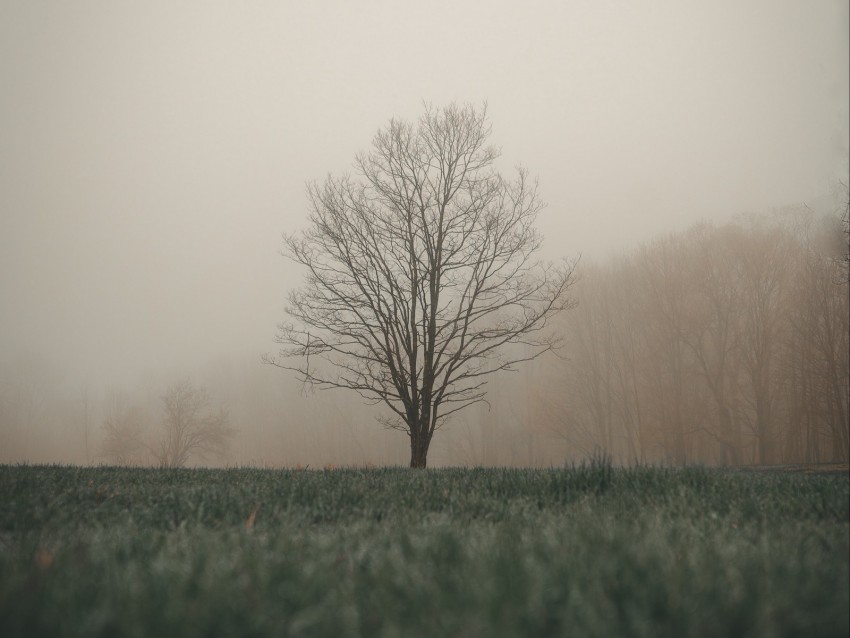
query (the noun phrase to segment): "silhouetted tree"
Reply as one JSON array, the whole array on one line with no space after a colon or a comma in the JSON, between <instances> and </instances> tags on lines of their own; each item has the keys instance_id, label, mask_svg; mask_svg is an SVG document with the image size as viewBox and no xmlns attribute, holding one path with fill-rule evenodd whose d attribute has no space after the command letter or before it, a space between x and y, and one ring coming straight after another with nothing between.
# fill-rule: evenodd
<instances>
[{"instance_id":1,"label":"silhouetted tree","mask_svg":"<svg viewBox=\"0 0 850 638\"><path fill-rule=\"evenodd\" d=\"M110 400L103 426L103 437L100 448L99 456L112 463L119 465L132 465L144 463L146 458L149 462L149 447L145 439L145 433L147 426L147 416L137 405L131 405L119 395L113 394Z\"/></svg>"},{"instance_id":2,"label":"silhouetted tree","mask_svg":"<svg viewBox=\"0 0 850 638\"><path fill-rule=\"evenodd\" d=\"M485 109L451 106L441 110L427 109L416 125L394 120L374 138L371 151L356 158L357 177L328 177L324 185L310 184L311 225L303 234L285 236L285 255L306 268L306 285L290 294L287 312L293 321L281 325L277 340L283 347L278 358L266 357L271 364L296 371L301 381L325 388L346 388L387 407L392 415L384 425L407 432L410 439L410 467L424 468L433 433L449 415L484 399L487 376L534 358L553 347L553 339L545 330L552 315L571 304L565 295L573 280L573 263L554 266L533 259L542 239L532 226L541 207L535 183L522 168L512 181L503 177L493 168L499 152L487 144L490 131Z\"/></svg>"},{"instance_id":3,"label":"silhouetted tree","mask_svg":"<svg viewBox=\"0 0 850 638\"><path fill-rule=\"evenodd\" d=\"M163 419L163 433L158 450L153 452L162 467L183 467L192 455L205 459L215 456L220 457L226 452L234 432L230 426L227 412L223 408L213 409L209 395L204 388L197 388L187 379L169 387L162 399L164 412Z\"/></svg>"},{"instance_id":4,"label":"silhouetted tree","mask_svg":"<svg viewBox=\"0 0 850 638\"><path fill-rule=\"evenodd\" d=\"M718 443L720 464L740 464L742 446L739 426L735 419L735 397L737 356L741 349L741 328L743 304L735 270L729 267L744 241L743 234L738 226L715 227L708 225L698 225L688 233L690 259L687 265L689 288L688 310L689 314L688 329L682 332L682 338L696 364L697 381L702 383L708 391L714 408L714 417L702 420L701 427Z\"/></svg>"}]
</instances>

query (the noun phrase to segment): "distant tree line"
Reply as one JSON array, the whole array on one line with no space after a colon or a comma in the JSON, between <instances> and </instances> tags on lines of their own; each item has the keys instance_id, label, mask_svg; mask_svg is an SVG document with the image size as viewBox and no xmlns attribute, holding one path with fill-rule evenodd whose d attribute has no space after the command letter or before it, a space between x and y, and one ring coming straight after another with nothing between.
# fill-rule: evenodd
<instances>
[{"instance_id":1,"label":"distant tree line","mask_svg":"<svg viewBox=\"0 0 850 638\"><path fill-rule=\"evenodd\" d=\"M704 224L659 239L597 265L583 262L571 295L579 305L552 322L553 336L563 339L559 355L529 363L520 373L499 373L489 381L487 401L452 419L434 452L436 464L548 465L604 453L617 462L735 464L847 461L848 454L848 277L846 216L821 217L801 209L779 215L754 217L723 225ZM0 361L0 462L60 462L171 465L181 455L169 453L168 423L182 422L171 417L165 399L181 385L150 381L127 389L81 387L46 360L35 355ZM404 455L405 443L371 425L375 413L352 393L306 394L298 383L281 383L275 372L248 355L244 359L213 361L198 371L209 406L203 413L214 419L225 404L240 436L225 437L229 444L187 462L285 465L396 464Z\"/></svg>"},{"instance_id":2,"label":"distant tree line","mask_svg":"<svg viewBox=\"0 0 850 638\"><path fill-rule=\"evenodd\" d=\"M561 359L548 363L537 389L535 419L583 454L604 453L619 462L707 463L736 465L839 461L848 460L848 285L847 236L838 217L819 218L805 209L752 218L724 225L700 224L685 232L665 236L605 265L585 266L575 290L579 308L561 317L565 344Z\"/></svg>"}]
</instances>

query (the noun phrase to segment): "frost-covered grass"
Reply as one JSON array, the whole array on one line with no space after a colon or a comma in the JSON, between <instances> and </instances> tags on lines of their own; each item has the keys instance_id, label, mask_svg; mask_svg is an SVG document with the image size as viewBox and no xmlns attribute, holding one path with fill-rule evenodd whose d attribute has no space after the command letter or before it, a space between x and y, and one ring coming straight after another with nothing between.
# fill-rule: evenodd
<instances>
[{"instance_id":1,"label":"frost-covered grass","mask_svg":"<svg viewBox=\"0 0 850 638\"><path fill-rule=\"evenodd\" d=\"M847 475L646 468L620 470L600 464L564 470L455 469L416 471L397 469L308 471L232 470L181 470L0 466L0 636L467 636L847 636L850 593L850 482Z\"/></svg>"}]
</instances>

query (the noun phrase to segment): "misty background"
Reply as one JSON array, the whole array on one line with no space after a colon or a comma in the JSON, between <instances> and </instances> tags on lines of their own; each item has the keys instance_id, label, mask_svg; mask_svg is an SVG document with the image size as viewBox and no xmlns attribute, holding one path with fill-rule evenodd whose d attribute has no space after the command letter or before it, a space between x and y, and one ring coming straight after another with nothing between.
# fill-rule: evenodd
<instances>
[{"instance_id":1,"label":"misty background","mask_svg":"<svg viewBox=\"0 0 850 638\"><path fill-rule=\"evenodd\" d=\"M848 176L848 4L839 0L767 2L380 2L250 3L0 2L0 462L101 462L104 420L135 405L145 428L154 430L168 386L188 376L227 408L237 434L225 463L274 465L404 463L407 440L381 428L356 395L312 393L278 370L260 364L284 315L285 295L302 277L279 253L281 236L306 224L305 181L351 170L353 159L390 118L416 119L426 103L485 102L505 170L521 163L537 176L547 208L539 219L547 259L582 256L582 296L604 288L598 269L611 270L672 233L693 247L694 224L738 225L740 256L806 236L796 264L828 263L839 254L826 218L840 219ZM624 462L634 458L635 436L599 434L613 419L589 420L574 379L560 358L493 381L498 399L459 416L434 438L433 464L549 464L604 448ZM783 460L779 456L760 459L743 359L727 382L739 390L730 404L742 431L737 462ZM729 462L714 426L703 424L700 444L668 454L649 442L643 460ZM662 385L640 391L661 407L670 398L711 413L711 391L688 393ZM780 303L788 316L819 305L788 291ZM745 213L771 218L780 235L766 239ZM784 279L787 291L805 289L802 266ZM791 340L779 337L773 370L780 370ZM776 375L770 401L797 382ZM836 415L818 407L825 442ZM639 378L659 378L665 364L649 362ZM846 397L818 395L818 404L838 406ZM639 326L663 325L644 314ZM650 425L645 436L667 440ZM828 315L842 314L840 297Z\"/></svg>"}]
</instances>

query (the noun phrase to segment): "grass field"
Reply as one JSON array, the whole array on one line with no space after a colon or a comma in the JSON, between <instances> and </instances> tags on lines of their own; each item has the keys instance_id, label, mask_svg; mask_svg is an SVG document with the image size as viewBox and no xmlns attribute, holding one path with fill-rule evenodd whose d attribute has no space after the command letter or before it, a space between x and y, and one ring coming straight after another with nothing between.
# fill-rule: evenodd
<instances>
[{"instance_id":1,"label":"grass field","mask_svg":"<svg viewBox=\"0 0 850 638\"><path fill-rule=\"evenodd\" d=\"M455 469L416 471L401 469L338 470L171 470L29 466L0 466L0 636L530 636L847 636L850 631L850 483L847 472L826 474L643 468L622 470L596 464L564 470Z\"/></svg>"}]
</instances>

